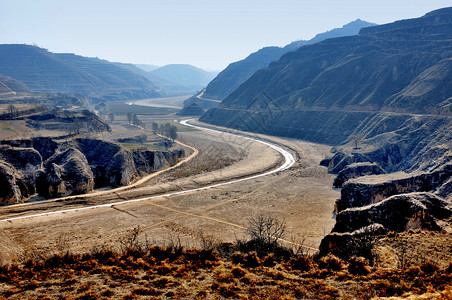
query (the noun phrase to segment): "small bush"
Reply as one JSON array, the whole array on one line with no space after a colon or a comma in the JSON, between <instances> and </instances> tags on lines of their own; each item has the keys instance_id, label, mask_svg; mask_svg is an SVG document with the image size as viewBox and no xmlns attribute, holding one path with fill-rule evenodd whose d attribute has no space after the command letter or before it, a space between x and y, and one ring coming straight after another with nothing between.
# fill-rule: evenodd
<instances>
[{"instance_id":1,"label":"small bush","mask_svg":"<svg viewBox=\"0 0 452 300\"><path fill-rule=\"evenodd\" d=\"M245 276L247 272L247 271L240 267L233 267L231 271L232 275L236 278L241 278Z\"/></svg>"},{"instance_id":2,"label":"small bush","mask_svg":"<svg viewBox=\"0 0 452 300\"><path fill-rule=\"evenodd\" d=\"M421 265L420 264L420 268L424 273L428 274L432 274L439 270L439 266L435 263L430 262L426 262Z\"/></svg>"},{"instance_id":3,"label":"small bush","mask_svg":"<svg viewBox=\"0 0 452 300\"><path fill-rule=\"evenodd\" d=\"M276 262L276 261L275 257L273 253L269 254L264 258L264 259L262 263L263 266L267 267L271 267L275 266Z\"/></svg>"},{"instance_id":4,"label":"small bush","mask_svg":"<svg viewBox=\"0 0 452 300\"><path fill-rule=\"evenodd\" d=\"M350 273L354 275L366 275L370 273L371 269L367 260L363 257L352 257L349 261L348 269L349 273Z\"/></svg>"},{"instance_id":5,"label":"small bush","mask_svg":"<svg viewBox=\"0 0 452 300\"><path fill-rule=\"evenodd\" d=\"M243 253L239 252L236 252L232 254L231 259L232 263L237 265L238 264L243 264L244 260L244 256Z\"/></svg>"},{"instance_id":6,"label":"small bush","mask_svg":"<svg viewBox=\"0 0 452 300\"><path fill-rule=\"evenodd\" d=\"M328 255L320 259L319 263L319 267L323 269L325 269L333 271L338 271L342 269L345 266L343 261L339 258L334 255L330 254L328 254Z\"/></svg>"},{"instance_id":7,"label":"small bush","mask_svg":"<svg viewBox=\"0 0 452 300\"><path fill-rule=\"evenodd\" d=\"M290 259L288 263L288 264L293 270L308 271L312 268L313 264L312 258L308 256L298 256L300 257L295 257Z\"/></svg>"},{"instance_id":8,"label":"small bush","mask_svg":"<svg viewBox=\"0 0 452 300\"><path fill-rule=\"evenodd\" d=\"M244 258L244 264L243 262L244 267L250 268L254 268L260 266L260 260L255 251L248 253Z\"/></svg>"}]
</instances>

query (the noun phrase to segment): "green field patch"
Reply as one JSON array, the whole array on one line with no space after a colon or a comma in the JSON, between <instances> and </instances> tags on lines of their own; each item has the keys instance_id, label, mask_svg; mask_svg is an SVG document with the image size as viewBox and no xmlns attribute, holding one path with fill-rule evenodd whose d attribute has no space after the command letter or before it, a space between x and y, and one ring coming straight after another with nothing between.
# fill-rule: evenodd
<instances>
[{"instance_id":1,"label":"green field patch","mask_svg":"<svg viewBox=\"0 0 452 300\"><path fill-rule=\"evenodd\" d=\"M0 130L9 131L15 132L14 131L16 130L13 130L13 129L9 127L9 122L7 121L0 121Z\"/></svg>"},{"instance_id":2,"label":"green field patch","mask_svg":"<svg viewBox=\"0 0 452 300\"><path fill-rule=\"evenodd\" d=\"M165 123L169 123L177 128L177 132L185 132L196 131L200 131L200 130L195 128L181 125L179 122L175 122L161 121L154 121L161 126L165 124Z\"/></svg>"},{"instance_id":3,"label":"green field patch","mask_svg":"<svg viewBox=\"0 0 452 300\"><path fill-rule=\"evenodd\" d=\"M120 143L120 145L129 150L131 150L145 147L146 148L153 151L162 151L166 150L164 147L150 143Z\"/></svg>"},{"instance_id":4,"label":"green field patch","mask_svg":"<svg viewBox=\"0 0 452 300\"><path fill-rule=\"evenodd\" d=\"M126 103L113 102L107 104L108 108L110 112L116 115L125 115L129 113L140 115L165 115L174 113L180 110L179 109L163 107L154 107L138 105L134 104L130 105Z\"/></svg>"}]
</instances>

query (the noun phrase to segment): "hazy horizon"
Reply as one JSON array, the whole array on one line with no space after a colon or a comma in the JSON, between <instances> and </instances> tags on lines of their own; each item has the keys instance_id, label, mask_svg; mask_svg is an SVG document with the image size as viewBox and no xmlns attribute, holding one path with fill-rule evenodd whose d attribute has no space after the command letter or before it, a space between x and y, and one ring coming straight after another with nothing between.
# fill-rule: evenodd
<instances>
[{"instance_id":1,"label":"hazy horizon","mask_svg":"<svg viewBox=\"0 0 452 300\"><path fill-rule=\"evenodd\" d=\"M450 1L439 0L433 1L393 1L383 0L378 2L349 0L340 2L323 0L312 3L308 1L283 0L279 1L214 1L198 0L189 2L180 0L158 1L131 0L126 2L117 0L70 0L66 1L48 0L33 1L29 0L0 0L0 44L18 43L35 44L54 52L66 52L118 62L163 66L169 64L189 64L211 71L220 71L233 62L244 58L251 53L265 46L283 46L293 41L302 39L307 40L322 32L340 27L359 18L366 21L381 24L392 22L396 20L419 17L432 10L450 6Z\"/></svg>"}]
</instances>

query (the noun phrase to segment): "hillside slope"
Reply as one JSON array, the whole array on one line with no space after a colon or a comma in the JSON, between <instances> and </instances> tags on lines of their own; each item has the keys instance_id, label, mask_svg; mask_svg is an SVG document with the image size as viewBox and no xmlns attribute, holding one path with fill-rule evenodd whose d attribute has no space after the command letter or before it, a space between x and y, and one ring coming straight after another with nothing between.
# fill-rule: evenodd
<instances>
[{"instance_id":1,"label":"hillside slope","mask_svg":"<svg viewBox=\"0 0 452 300\"><path fill-rule=\"evenodd\" d=\"M23 83L12 78L7 76L4 76L0 74L0 95L3 94L9 94L19 92L28 92L29 90L27 86Z\"/></svg>"},{"instance_id":2,"label":"hillside slope","mask_svg":"<svg viewBox=\"0 0 452 300\"><path fill-rule=\"evenodd\" d=\"M158 95L156 88L149 80L135 73L104 60L79 56L74 54L56 54L35 46L10 44L0 45L0 73L25 83L31 90L39 92L58 92L88 95L94 98L113 99L141 98L154 96Z\"/></svg>"},{"instance_id":3,"label":"hillside slope","mask_svg":"<svg viewBox=\"0 0 452 300\"><path fill-rule=\"evenodd\" d=\"M175 84L189 88L193 90L199 90L203 88L215 77L216 73L209 72L191 65L185 64L172 64L161 67L149 72L150 75Z\"/></svg>"},{"instance_id":4,"label":"hillside slope","mask_svg":"<svg viewBox=\"0 0 452 300\"><path fill-rule=\"evenodd\" d=\"M295 52L288 53L265 69L260 70L233 92L216 108L211 109L199 119L205 122L250 131L292 137L332 145L334 155L321 163L333 173L348 174L335 207L336 225L332 232L323 239L320 248L321 253L332 252L341 256L346 255L343 249L353 249L355 241L364 235L376 235L391 231L426 230L451 230L452 226L452 53L452 8L445 8L427 14L420 18L400 21L385 25L361 29L360 35L331 39L316 44L301 47ZM371 170L372 165L378 168L378 172ZM360 166L368 169L360 171Z\"/></svg>"},{"instance_id":5,"label":"hillside slope","mask_svg":"<svg viewBox=\"0 0 452 300\"><path fill-rule=\"evenodd\" d=\"M390 169L407 169L415 165L428 166L413 157L425 160L418 153L432 152L434 148L451 142L447 129L451 127L452 74L452 7L430 13L421 18L401 21L390 24L362 29L359 35L332 39L299 48L296 52L288 53L265 69L260 70L225 99L218 108L210 110L200 119L205 122L247 130L300 138L321 143L336 145L343 143L353 134L360 134L369 144L371 148L395 145L400 149L402 140L404 159L413 158L412 162L395 167L393 159ZM443 146L436 155L443 155L448 148ZM423 117L412 114L428 114Z\"/></svg>"},{"instance_id":6,"label":"hillside slope","mask_svg":"<svg viewBox=\"0 0 452 300\"><path fill-rule=\"evenodd\" d=\"M231 64L224 70L213 80L209 83L203 96L204 98L222 100L249 78L253 74L259 69L267 67L270 63L279 59L284 54L291 51L294 51L302 45L307 45L316 43L323 40L335 37L351 35L357 34L361 28L376 25L359 19L345 25L341 28L337 28L317 35L309 41L302 40L294 42L283 47L265 47L251 54L246 58L240 61L235 62Z\"/></svg>"}]
</instances>

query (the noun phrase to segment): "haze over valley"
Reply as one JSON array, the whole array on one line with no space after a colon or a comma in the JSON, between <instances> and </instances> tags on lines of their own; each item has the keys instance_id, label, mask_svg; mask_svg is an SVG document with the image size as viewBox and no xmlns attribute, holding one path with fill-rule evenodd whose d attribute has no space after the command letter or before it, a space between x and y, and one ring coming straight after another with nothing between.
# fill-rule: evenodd
<instances>
[{"instance_id":1,"label":"haze over valley","mask_svg":"<svg viewBox=\"0 0 452 300\"><path fill-rule=\"evenodd\" d=\"M14 2L2 3L4 10L40 21L50 12L59 8L66 21L56 18L47 24L57 25L45 35L34 33L38 41L12 42L9 34L0 37L0 232L0 298L23 299L104 299L179 299L186 298L217 299L450 299L452 284L452 9L441 1L410 7L393 6L384 13L353 1L324 7L323 16L317 6L286 0L279 5L249 2L208 4L195 1L192 6L162 2L124 4L113 0L108 10L95 0L86 15L77 10L89 4L59 3L47 0L40 4L30 3L20 11ZM117 48L103 48L95 41L110 43L109 36L116 36ZM217 13L236 9L227 22ZM300 22L306 22L291 39L286 38ZM18 41L30 33L15 29ZM0 24L9 29L13 21L6 17ZM65 22L80 19L79 29ZM122 29L108 20L125 21ZM100 24L86 31L93 18ZM77 41L74 50L59 51ZM74 36L58 35L61 27ZM249 19L244 27L239 21L245 16ZM59 44L49 37L53 35L61 37ZM271 11L274 25L267 28ZM311 25L319 32L306 32ZM333 20L342 21L326 29Z\"/></svg>"}]
</instances>

